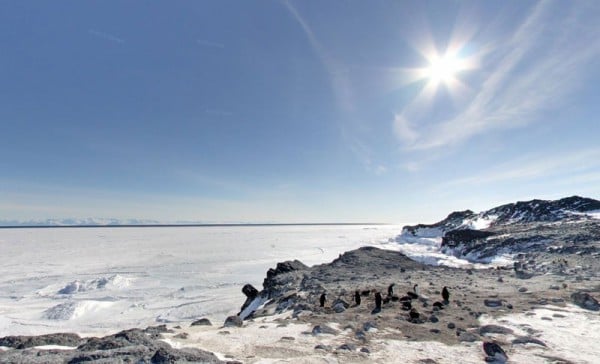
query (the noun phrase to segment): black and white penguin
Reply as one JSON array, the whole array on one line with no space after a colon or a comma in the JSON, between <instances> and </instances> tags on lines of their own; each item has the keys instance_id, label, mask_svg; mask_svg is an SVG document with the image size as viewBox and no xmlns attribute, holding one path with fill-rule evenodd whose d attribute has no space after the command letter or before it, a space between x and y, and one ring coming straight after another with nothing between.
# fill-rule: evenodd
<instances>
[{"instance_id":1,"label":"black and white penguin","mask_svg":"<svg viewBox=\"0 0 600 364\"><path fill-rule=\"evenodd\" d=\"M381 293L377 292L375 295L375 299L376 307L377 310L380 310L382 305L382 297Z\"/></svg>"},{"instance_id":2,"label":"black and white penguin","mask_svg":"<svg viewBox=\"0 0 600 364\"><path fill-rule=\"evenodd\" d=\"M410 320L414 321L419 319L420 315L416 310L417 309L412 308L409 313Z\"/></svg>"},{"instance_id":3,"label":"black and white penguin","mask_svg":"<svg viewBox=\"0 0 600 364\"><path fill-rule=\"evenodd\" d=\"M506 362L508 358L508 357L504 351L498 344L491 342L484 342L483 345L483 349L486 355L491 358L495 361L500 362Z\"/></svg>"},{"instance_id":4,"label":"black and white penguin","mask_svg":"<svg viewBox=\"0 0 600 364\"><path fill-rule=\"evenodd\" d=\"M444 306L443 303L442 303L438 301L434 302L433 305L434 309L441 310L445 307Z\"/></svg>"},{"instance_id":5,"label":"black and white penguin","mask_svg":"<svg viewBox=\"0 0 600 364\"><path fill-rule=\"evenodd\" d=\"M406 301L403 301L402 304L402 309L406 311L408 311L412 309L412 304L410 300Z\"/></svg>"},{"instance_id":6,"label":"black and white penguin","mask_svg":"<svg viewBox=\"0 0 600 364\"><path fill-rule=\"evenodd\" d=\"M354 299L356 306L359 306L361 303L361 296L359 291L357 291L359 290L355 291Z\"/></svg>"},{"instance_id":7,"label":"black and white penguin","mask_svg":"<svg viewBox=\"0 0 600 364\"><path fill-rule=\"evenodd\" d=\"M418 284L415 284L413 287L413 291L411 291L407 292L407 295L412 299L417 299L419 297L418 290Z\"/></svg>"},{"instance_id":8,"label":"black and white penguin","mask_svg":"<svg viewBox=\"0 0 600 364\"><path fill-rule=\"evenodd\" d=\"M319 299L320 305L320 307L324 307L326 300L326 293L322 293L322 294Z\"/></svg>"},{"instance_id":9,"label":"black and white penguin","mask_svg":"<svg viewBox=\"0 0 600 364\"><path fill-rule=\"evenodd\" d=\"M445 286L444 286L441 293L442 297L444 301L445 302L449 302L449 300L450 294L448 288Z\"/></svg>"},{"instance_id":10,"label":"black and white penguin","mask_svg":"<svg viewBox=\"0 0 600 364\"><path fill-rule=\"evenodd\" d=\"M389 285L388 288L388 296L391 296L389 297L393 296L393 287L396 285L393 283Z\"/></svg>"}]
</instances>

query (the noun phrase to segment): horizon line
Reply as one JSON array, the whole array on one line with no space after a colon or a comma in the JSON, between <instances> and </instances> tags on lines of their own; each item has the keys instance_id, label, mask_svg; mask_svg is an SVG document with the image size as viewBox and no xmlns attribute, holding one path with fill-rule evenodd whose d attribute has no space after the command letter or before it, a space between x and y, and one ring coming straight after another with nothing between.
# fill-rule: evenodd
<instances>
[{"instance_id":1,"label":"horizon line","mask_svg":"<svg viewBox=\"0 0 600 364\"><path fill-rule=\"evenodd\" d=\"M330 222L320 223L316 222L298 223L293 223L288 223L203 223L181 224L103 224L59 225L0 225L0 229L53 228L111 228L144 227L221 227L254 227L285 226L333 226L337 225L348 226L356 226L365 225L372 226L395 225L390 223L372 222Z\"/></svg>"}]
</instances>

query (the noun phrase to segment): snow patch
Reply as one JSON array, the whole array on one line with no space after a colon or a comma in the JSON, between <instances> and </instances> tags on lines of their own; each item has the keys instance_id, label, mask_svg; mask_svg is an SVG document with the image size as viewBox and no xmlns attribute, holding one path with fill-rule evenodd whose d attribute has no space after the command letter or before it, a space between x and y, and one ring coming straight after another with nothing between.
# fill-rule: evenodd
<instances>
[{"instance_id":1,"label":"snow patch","mask_svg":"<svg viewBox=\"0 0 600 364\"><path fill-rule=\"evenodd\" d=\"M124 277L120 275L116 274L107 278L108 277L103 277L91 280L84 281L76 280L68 284L61 289L56 293L60 294L75 294L75 293L88 291L100 289L122 289L127 287L131 285L132 279Z\"/></svg>"},{"instance_id":2,"label":"snow patch","mask_svg":"<svg viewBox=\"0 0 600 364\"><path fill-rule=\"evenodd\" d=\"M462 222L461 228L466 228L476 230L480 230L489 228L498 218L498 215L493 215L485 216L479 215L474 219L467 219Z\"/></svg>"},{"instance_id":3,"label":"snow patch","mask_svg":"<svg viewBox=\"0 0 600 364\"><path fill-rule=\"evenodd\" d=\"M74 320L88 315L97 313L111 307L115 302L103 301L85 300L87 301L70 301L59 304L50 308L44 312L44 318L51 320Z\"/></svg>"},{"instance_id":4,"label":"snow patch","mask_svg":"<svg viewBox=\"0 0 600 364\"><path fill-rule=\"evenodd\" d=\"M600 339L600 317L596 314L572 305L566 307L547 306L533 310L534 315L525 313L513 314L496 318L488 316L482 316L480 320L482 324L492 324L499 325L513 329L517 335L528 336L528 332L535 332L534 338L540 340L546 344L547 348L535 345L528 345L526 351L530 354L538 354L559 357L577 363L598 363L598 351L597 344ZM521 345L513 345L512 350L521 350ZM514 355L510 358L515 359Z\"/></svg>"}]
</instances>

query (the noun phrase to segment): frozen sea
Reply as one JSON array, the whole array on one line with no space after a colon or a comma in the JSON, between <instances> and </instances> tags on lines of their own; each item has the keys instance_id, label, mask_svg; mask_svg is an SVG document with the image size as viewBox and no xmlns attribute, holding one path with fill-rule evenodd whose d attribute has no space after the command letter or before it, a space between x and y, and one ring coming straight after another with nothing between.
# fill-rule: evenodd
<instances>
[{"instance_id":1,"label":"frozen sea","mask_svg":"<svg viewBox=\"0 0 600 364\"><path fill-rule=\"evenodd\" d=\"M363 246L398 249L394 238L402 231L399 225L297 225L291 226L131 227L57 228L32 228L0 229L0 336L50 333L55 332L75 332L85 335L101 335L132 327L143 327L160 323L186 323L204 316L219 324L229 315L236 314L245 298L241 292L242 285L249 283L260 289L267 270L283 260L298 259L308 265L329 262L343 252Z\"/></svg>"}]
</instances>

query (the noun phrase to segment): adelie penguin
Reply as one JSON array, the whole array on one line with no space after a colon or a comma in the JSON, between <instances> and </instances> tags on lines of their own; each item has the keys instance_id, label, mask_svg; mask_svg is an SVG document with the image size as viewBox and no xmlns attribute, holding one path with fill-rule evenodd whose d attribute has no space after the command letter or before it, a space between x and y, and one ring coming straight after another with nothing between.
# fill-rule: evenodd
<instances>
[{"instance_id":1,"label":"adelie penguin","mask_svg":"<svg viewBox=\"0 0 600 364\"><path fill-rule=\"evenodd\" d=\"M381 293L377 292L375 295L375 299L376 307L377 310L381 310L382 302L382 297Z\"/></svg>"},{"instance_id":2,"label":"adelie penguin","mask_svg":"<svg viewBox=\"0 0 600 364\"><path fill-rule=\"evenodd\" d=\"M393 289L395 285L394 283L393 283L388 286L388 296L393 296Z\"/></svg>"},{"instance_id":3,"label":"adelie penguin","mask_svg":"<svg viewBox=\"0 0 600 364\"><path fill-rule=\"evenodd\" d=\"M420 315L416 310L417 309L412 308L409 313L410 320L411 322L415 322L419 319Z\"/></svg>"},{"instance_id":4,"label":"adelie penguin","mask_svg":"<svg viewBox=\"0 0 600 364\"><path fill-rule=\"evenodd\" d=\"M356 306L359 306L361 303L361 295L359 291L357 290L354 295L354 299Z\"/></svg>"},{"instance_id":5,"label":"adelie penguin","mask_svg":"<svg viewBox=\"0 0 600 364\"><path fill-rule=\"evenodd\" d=\"M319 299L320 307L324 307L326 300L326 294L324 293L323 292Z\"/></svg>"},{"instance_id":6,"label":"adelie penguin","mask_svg":"<svg viewBox=\"0 0 600 364\"><path fill-rule=\"evenodd\" d=\"M380 312L381 312L382 298L382 297L381 293L377 292L375 294L375 301L376 307L372 310L371 314L376 314Z\"/></svg>"},{"instance_id":7,"label":"adelie penguin","mask_svg":"<svg viewBox=\"0 0 600 364\"><path fill-rule=\"evenodd\" d=\"M412 304L410 300L406 301L403 301L402 304L402 309L406 311L408 311L412 309Z\"/></svg>"},{"instance_id":8,"label":"adelie penguin","mask_svg":"<svg viewBox=\"0 0 600 364\"><path fill-rule=\"evenodd\" d=\"M417 299L419 297L418 288L418 284L415 284L413 287L413 291L411 291L407 292L407 295L412 299Z\"/></svg>"},{"instance_id":9,"label":"adelie penguin","mask_svg":"<svg viewBox=\"0 0 600 364\"><path fill-rule=\"evenodd\" d=\"M449 292L448 288L445 286L444 286L441 293L443 299L446 304L449 302L450 293Z\"/></svg>"}]
</instances>

